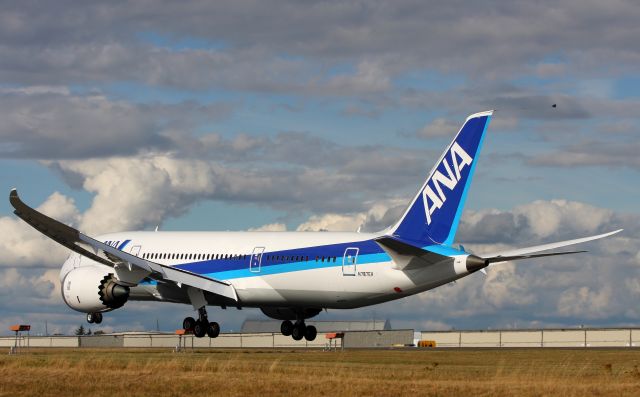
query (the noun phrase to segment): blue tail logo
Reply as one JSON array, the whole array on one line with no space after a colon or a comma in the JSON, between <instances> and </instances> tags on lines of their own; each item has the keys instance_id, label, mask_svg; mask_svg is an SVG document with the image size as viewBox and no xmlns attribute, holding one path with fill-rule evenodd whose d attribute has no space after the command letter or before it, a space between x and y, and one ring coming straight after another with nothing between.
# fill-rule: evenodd
<instances>
[{"instance_id":1,"label":"blue tail logo","mask_svg":"<svg viewBox=\"0 0 640 397\"><path fill-rule=\"evenodd\" d=\"M418 245L442 244L452 245L477 161L474 161L479 154L492 111L470 115L454 139L443 153L418 193L411 203L398 223L391 229L391 233L395 236Z\"/></svg>"},{"instance_id":2,"label":"blue tail logo","mask_svg":"<svg viewBox=\"0 0 640 397\"><path fill-rule=\"evenodd\" d=\"M463 148L458 144L455 140L450 150L450 160L454 171L452 171L449 161L445 157L440 164L445 168L447 176L444 175L440 170L436 169L432 177L428 180L427 185L423 192L423 199L426 217L427 225L431 225L431 216L435 211L443 206L446 201L446 195L442 188L442 184L451 191L455 189L461 178L461 173L464 167L471 165L473 160Z\"/></svg>"}]
</instances>

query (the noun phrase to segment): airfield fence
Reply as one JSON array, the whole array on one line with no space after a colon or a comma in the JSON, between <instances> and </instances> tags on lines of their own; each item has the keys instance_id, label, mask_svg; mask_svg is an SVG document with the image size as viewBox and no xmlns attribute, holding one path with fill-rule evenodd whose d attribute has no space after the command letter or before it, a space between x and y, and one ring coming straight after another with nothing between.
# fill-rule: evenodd
<instances>
[{"instance_id":1,"label":"airfield fence","mask_svg":"<svg viewBox=\"0 0 640 397\"><path fill-rule=\"evenodd\" d=\"M457 331L423 331L420 335L421 340L435 340L437 347L473 348L526 347L539 347L543 348L562 347L636 347L640 346L640 329L633 328L619 329L583 328L579 329L557 329L515 330Z\"/></svg>"},{"instance_id":2,"label":"airfield fence","mask_svg":"<svg viewBox=\"0 0 640 397\"><path fill-rule=\"evenodd\" d=\"M640 328L612 329L585 328L581 329L496 330L470 331L426 331L418 332L414 340L414 330L344 331L344 337L332 340L332 347L347 348L387 347L410 344L420 340L435 341L435 348L508 348L513 347L548 348L560 347L565 348L618 347L640 347ZM186 348L325 348L329 346L329 341L320 333L315 341L295 341L278 333L224 333L216 338L196 338L192 335L181 336L172 334L134 332L114 334L85 336L22 336L17 339L18 348L65 348L109 348L174 348L178 346ZM10 348L16 344L16 336L2 336L0 340L0 347Z\"/></svg>"},{"instance_id":3,"label":"airfield fence","mask_svg":"<svg viewBox=\"0 0 640 397\"><path fill-rule=\"evenodd\" d=\"M137 333L130 333L82 336L22 336L17 339L19 348L65 347L112 348L118 347L129 348L173 348L177 347L188 348L251 348L255 347L266 348L304 348L311 347L322 348L329 345L329 341L319 334L317 339L313 341L296 341L289 337L274 333L248 334L221 334L216 338L197 338L192 335L181 336L173 334L149 333ZM13 347L16 342L16 337L0 337L0 347ZM334 341L333 346L341 347L341 341Z\"/></svg>"}]
</instances>

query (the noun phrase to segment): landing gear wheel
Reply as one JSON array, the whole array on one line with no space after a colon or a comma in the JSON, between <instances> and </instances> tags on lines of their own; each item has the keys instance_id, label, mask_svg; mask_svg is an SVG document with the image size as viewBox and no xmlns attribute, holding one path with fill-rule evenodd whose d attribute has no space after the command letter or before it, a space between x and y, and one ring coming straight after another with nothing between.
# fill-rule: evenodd
<instances>
[{"instance_id":1,"label":"landing gear wheel","mask_svg":"<svg viewBox=\"0 0 640 397\"><path fill-rule=\"evenodd\" d=\"M208 327L207 330L207 335L211 338L215 338L219 335L220 331L220 327L218 323L216 322L211 322Z\"/></svg>"},{"instance_id":2,"label":"landing gear wheel","mask_svg":"<svg viewBox=\"0 0 640 397\"><path fill-rule=\"evenodd\" d=\"M96 324L100 324L102 322L103 318L103 317L102 313L101 313L97 312L99 313L94 313L94 323Z\"/></svg>"},{"instance_id":3,"label":"landing gear wheel","mask_svg":"<svg viewBox=\"0 0 640 397\"><path fill-rule=\"evenodd\" d=\"M304 336L306 327L305 327L304 323L298 323L293 327L292 334L292 338L297 341L301 340Z\"/></svg>"},{"instance_id":4,"label":"landing gear wheel","mask_svg":"<svg viewBox=\"0 0 640 397\"><path fill-rule=\"evenodd\" d=\"M194 336L198 338L200 338L204 337L207 332L208 324L199 320L197 321L196 321L194 326L193 329Z\"/></svg>"},{"instance_id":5,"label":"landing gear wheel","mask_svg":"<svg viewBox=\"0 0 640 397\"><path fill-rule=\"evenodd\" d=\"M315 326L309 325L311 326L306 326L305 330L304 337L307 341L314 341L317 335L317 330Z\"/></svg>"},{"instance_id":6,"label":"landing gear wheel","mask_svg":"<svg viewBox=\"0 0 640 397\"><path fill-rule=\"evenodd\" d=\"M183 321L183 329L186 330L193 330L195 326L196 322L196 320L192 317L186 317Z\"/></svg>"},{"instance_id":7,"label":"landing gear wheel","mask_svg":"<svg viewBox=\"0 0 640 397\"><path fill-rule=\"evenodd\" d=\"M86 316L87 322L91 324L95 322L95 320L94 313L87 313L87 318Z\"/></svg>"},{"instance_id":8,"label":"landing gear wheel","mask_svg":"<svg viewBox=\"0 0 640 397\"><path fill-rule=\"evenodd\" d=\"M291 336L294 327L293 323L289 320L286 320L282 322L281 327L281 332L283 336Z\"/></svg>"}]
</instances>

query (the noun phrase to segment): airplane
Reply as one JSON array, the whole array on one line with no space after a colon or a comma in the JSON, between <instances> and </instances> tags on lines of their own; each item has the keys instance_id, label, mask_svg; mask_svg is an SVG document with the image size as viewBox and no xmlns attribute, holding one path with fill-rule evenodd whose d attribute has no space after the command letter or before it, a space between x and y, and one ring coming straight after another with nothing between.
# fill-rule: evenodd
<instances>
[{"instance_id":1,"label":"airplane","mask_svg":"<svg viewBox=\"0 0 640 397\"><path fill-rule=\"evenodd\" d=\"M440 157L396 224L376 233L352 232L201 232L135 231L111 233L93 237L49 217L26 205L20 198L16 189L10 191L10 201L16 215L40 232L71 250L60 271L62 299L70 308L86 314L88 323L101 324L104 313L120 308L128 301L155 301L191 304L198 318L186 317L181 325L198 337L218 337L220 325L208 319L207 306L259 308L265 315L281 321L281 333L296 340L315 340L317 328L304 322L326 309L353 309L407 297L450 283L502 262L578 253L587 251L549 251L610 236L622 230L576 239L480 255L467 252L462 245L454 247L453 243L483 142L493 111L471 114Z\"/></svg>"}]
</instances>

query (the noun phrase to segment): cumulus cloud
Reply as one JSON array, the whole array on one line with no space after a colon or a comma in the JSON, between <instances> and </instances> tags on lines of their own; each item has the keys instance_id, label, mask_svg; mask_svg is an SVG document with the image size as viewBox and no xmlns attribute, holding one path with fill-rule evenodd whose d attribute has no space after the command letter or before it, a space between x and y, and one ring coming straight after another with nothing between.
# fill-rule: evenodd
<instances>
[{"instance_id":1,"label":"cumulus cloud","mask_svg":"<svg viewBox=\"0 0 640 397\"><path fill-rule=\"evenodd\" d=\"M194 88L214 85L257 90L281 90L315 85L317 73L336 76L332 67L352 63L358 65L356 74L345 83L354 89L367 91L385 89L388 74L426 68L447 73L470 73L494 79L528 71L533 67L540 76L553 76L563 72L559 65L568 64L573 74L592 75L594 70L622 73L632 70L640 57L635 41L639 33L636 23L638 12L633 2L619 1L604 7L595 3L586 5L570 1L531 4L523 1L514 2L507 7L473 7L466 3L426 5L410 1L363 3L355 1L316 4L302 8L278 0L266 2L240 1L216 3L182 2L179 7L169 2L160 2L151 13L146 6L131 1L125 5L84 3L44 7L38 3L22 2L8 7L3 14L0 32L5 39L0 54L6 61L0 71L2 78L29 84L45 79L62 83L98 81L112 75L123 81L139 80L149 83ZM328 83L344 93L343 80ZM545 60L563 53L563 59L553 63ZM201 45L183 45L193 38L200 39ZM617 29L609 29L611 20L615 20ZM64 11L74 8L74 18ZM261 65L261 73L254 73L257 64ZM330 67L317 67L320 62ZM44 69L51 74L43 76Z\"/></svg>"},{"instance_id":2,"label":"cumulus cloud","mask_svg":"<svg viewBox=\"0 0 640 397\"><path fill-rule=\"evenodd\" d=\"M276 232L283 231L287 231L287 226L283 223L269 223L271 224L266 224L259 227L251 228L248 229L248 231L278 231Z\"/></svg>"},{"instance_id":3,"label":"cumulus cloud","mask_svg":"<svg viewBox=\"0 0 640 397\"><path fill-rule=\"evenodd\" d=\"M391 87L390 78L380 65L374 62L363 61L358 64L356 72L351 75L340 75L332 77L328 83L328 88L333 91L343 90L346 92L381 92L386 91Z\"/></svg>"},{"instance_id":4,"label":"cumulus cloud","mask_svg":"<svg viewBox=\"0 0 640 397\"><path fill-rule=\"evenodd\" d=\"M23 88L0 89L0 115L3 120L0 130L0 157L40 159L100 157L135 154L141 151L169 150L173 149L171 140L166 136L171 128L187 127L199 122L225 116L230 110L229 105L202 105L193 103L137 105L121 100L112 100L99 93L73 94L68 89L57 87L27 87Z\"/></svg>"},{"instance_id":5,"label":"cumulus cloud","mask_svg":"<svg viewBox=\"0 0 640 397\"><path fill-rule=\"evenodd\" d=\"M487 304L490 304L499 309L506 307L519 307L532 305L536 302L536 297L530 289L529 285L523 275L516 272L515 264L511 263L507 263L491 269L483 283L483 296Z\"/></svg>"},{"instance_id":6,"label":"cumulus cloud","mask_svg":"<svg viewBox=\"0 0 640 397\"><path fill-rule=\"evenodd\" d=\"M307 221L298 226L297 231L355 231L365 222L365 214L346 215L336 214L326 214L321 216L313 216Z\"/></svg>"},{"instance_id":7,"label":"cumulus cloud","mask_svg":"<svg viewBox=\"0 0 640 397\"><path fill-rule=\"evenodd\" d=\"M561 148L560 150L549 153L544 153L529 157L527 163L535 166L552 167L604 166L623 168L640 169L640 160L637 155L640 148L640 143L634 138L628 142L610 141L594 141L572 144Z\"/></svg>"},{"instance_id":8,"label":"cumulus cloud","mask_svg":"<svg viewBox=\"0 0 640 397\"><path fill-rule=\"evenodd\" d=\"M610 210L596 207L585 203L563 200L557 200L545 201L539 200L528 204L519 206L509 211L503 211L492 209L477 211L466 211L461 223L457 240L470 243L481 242L500 241L506 243L511 243L521 241L542 241L551 237L565 238L573 233L590 234L615 230L623 221Z\"/></svg>"},{"instance_id":9,"label":"cumulus cloud","mask_svg":"<svg viewBox=\"0 0 640 397\"><path fill-rule=\"evenodd\" d=\"M68 255L68 250L64 247L42 235L20 219L12 215L0 217L0 230L3 237L0 241L0 251L3 253L0 260L0 267L59 267ZM44 213L65 223L77 226L81 216L73 200L55 191L51 196L37 208Z\"/></svg>"},{"instance_id":10,"label":"cumulus cloud","mask_svg":"<svg viewBox=\"0 0 640 397\"><path fill-rule=\"evenodd\" d=\"M612 288L609 286L605 286L597 290L592 290L587 287L581 287L571 288L563 293L558 300L558 312L560 315L581 317L588 318L596 318L610 315L610 302L612 295Z\"/></svg>"},{"instance_id":11,"label":"cumulus cloud","mask_svg":"<svg viewBox=\"0 0 640 397\"><path fill-rule=\"evenodd\" d=\"M436 137L453 137L460 127L462 123L458 123L442 118L434 118L430 123L426 125L418 132L418 136L423 137L429 138Z\"/></svg>"}]
</instances>

